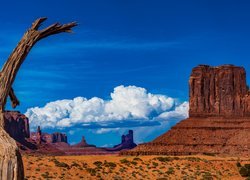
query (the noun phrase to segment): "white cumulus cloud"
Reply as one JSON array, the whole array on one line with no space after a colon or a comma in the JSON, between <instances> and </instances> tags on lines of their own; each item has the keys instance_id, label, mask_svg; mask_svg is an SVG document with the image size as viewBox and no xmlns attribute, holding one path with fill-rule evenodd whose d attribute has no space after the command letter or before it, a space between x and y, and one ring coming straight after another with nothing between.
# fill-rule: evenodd
<instances>
[{"instance_id":1,"label":"white cumulus cloud","mask_svg":"<svg viewBox=\"0 0 250 180\"><path fill-rule=\"evenodd\" d=\"M43 107L37 107L29 108L25 114L30 120L31 127L34 128L39 125L43 128L64 128L76 126L88 126L94 123L105 127L111 123L113 124L126 121L141 121L145 122L155 120L155 121L164 119L175 118L185 118L188 114L188 103L186 102L181 104L173 98L163 95L148 93L146 89L134 86L122 86L122 85L115 88L111 95L111 99L106 100L96 97L89 99L82 97L78 97L71 99L60 100L48 103Z\"/></svg>"}]
</instances>

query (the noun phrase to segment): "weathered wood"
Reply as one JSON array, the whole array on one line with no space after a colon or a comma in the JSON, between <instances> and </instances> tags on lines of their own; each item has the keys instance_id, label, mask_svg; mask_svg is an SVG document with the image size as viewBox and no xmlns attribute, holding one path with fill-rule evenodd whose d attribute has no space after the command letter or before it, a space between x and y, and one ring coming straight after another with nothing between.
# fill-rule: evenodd
<instances>
[{"instance_id":1,"label":"weathered wood","mask_svg":"<svg viewBox=\"0 0 250 180\"><path fill-rule=\"evenodd\" d=\"M30 29L25 33L20 41L16 47L13 51L4 65L0 73L0 180L15 180L24 179L23 165L22 160L15 141L8 135L4 129L4 114L7 97L10 96L13 108L20 104L12 89L12 85L15 79L17 73L21 65L32 48L38 41L51 35L52 35L64 32L72 32L72 28L77 25L76 22L60 25L62 24L56 23L46 28L39 30L40 25L48 18L38 18L32 25Z\"/></svg>"},{"instance_id":2,"label":"weathered wood","mask_svg":"<svg viewBox=\"0 0 250 180\"><path fill-rule=\"evenodd\" d=\"M14 108L19 105L20 105L20 103L15 94L13 88L11 88L9 94L9 95L11 102L13 108Z\"/></svg>"}]
</instances>

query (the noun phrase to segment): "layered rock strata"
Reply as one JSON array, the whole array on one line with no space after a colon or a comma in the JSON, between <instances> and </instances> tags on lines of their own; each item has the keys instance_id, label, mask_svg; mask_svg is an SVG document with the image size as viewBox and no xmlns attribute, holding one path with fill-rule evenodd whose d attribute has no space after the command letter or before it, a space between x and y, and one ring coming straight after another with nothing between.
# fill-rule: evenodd
<instances>
[{"instance_id":1,"label":"layered rock strata","mask_svg":"<svg viewBox=\"0 0 250 180\"><path fill-rule=\"evenodd\" d=\"M246 84L246 74L244 68L231 65L227 65L215 67L204 65L200 65L192 70L189 82L189 107L189 118L178 123L167 132L149 143L142 144L129 151L124 151L120 154L127 155L150 155L154 154L169 155L213 154L236 156L250 156L250 98L248 88Z\"/></svg>"}]
</instances>

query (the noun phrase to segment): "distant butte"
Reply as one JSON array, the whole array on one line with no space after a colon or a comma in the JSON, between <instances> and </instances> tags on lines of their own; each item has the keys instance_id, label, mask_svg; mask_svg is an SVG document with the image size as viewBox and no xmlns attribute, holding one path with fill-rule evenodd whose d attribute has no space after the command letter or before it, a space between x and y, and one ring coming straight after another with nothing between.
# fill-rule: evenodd
<instances>
[{"instance_id":1,"label":"distant butte","mask_svg":"<svg viewBox=\"0 0 250 180\"><path fill-rule=\"evenodd\" d=\"M122 135L121 138L121 143L117 145L116 145L112 148L104 148L108 151L118 151L127 149L131 149L137 146L134 142L133 135L133 130L129 130L128 134L126 135Z\"/></svg>"},{"instance_id":2,"label":"distant butte","mask_svg":"<svg viewBox=\"0 0 250 180\"><path fill-rule=\"evenodd\" d=\"M236 156L250 156L250 93L246 81L246 73L244 68L231 65L226 65L214 67L206 65L199 65L193 69L189 81L189 118L183 120L175 125L167 132L149 143L140 144L135 148L131 150L121 152L122 155L181 155L206 154Z\"/></svg>"}]
</instances>

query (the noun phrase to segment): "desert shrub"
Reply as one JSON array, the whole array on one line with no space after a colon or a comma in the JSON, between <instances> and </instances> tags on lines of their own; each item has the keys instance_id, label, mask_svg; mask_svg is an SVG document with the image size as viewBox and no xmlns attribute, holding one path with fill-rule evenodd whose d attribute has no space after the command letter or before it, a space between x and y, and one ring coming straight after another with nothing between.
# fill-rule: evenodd
<instances>
[{"instance_id":1,"label":"desert shrub","mask_svg":"<svg viewBox=\"0 0 250 180\"><path fill-rule=\"evenodd\" d=\"M106 161L105 166L110 168L113 169L117 166L116 163L112 162L107 162Z\"/></svg>"},{"instance_id":2,"label":"desert shrub","mask_svg":"<svg viewBox=\"0 0 250 180\"><path fill-rule=\"evenodd\" d=\"M123 173L124 171L125 173L125 167L124 169L123 167L119 169L119 172Z\"/></svg>"},{"instance_id":3,"label":"desert shrub","mask_svg":"<svg viewBox=\"0 0 250 180\"><path fill-rule=\"evenodd\" d=\"M142 166L139 166L139 170L141 171L145 171L144 170Z\"/></svg>"},{"instance_id":4,"label":"desert shrub","mask_svg":"<svg viewBox=\"0 0 250 180\"><path fill-rule=\"evenodd\" d=\"M158 163L154 162L152 162L153 166L156 167L158 166Z\"/></svg>"},{"instance_id":5,"label":"desert shrub","mask_svg":"<svg viewBox=\"0 0 250 180\"><path fill-rule=\"evenodd\" d=\"M131 165L132 164L136 166L138 163L135 161L131 161Z\"/></svg>"},{"instance_id":6,"label":"desert shrub","mask_svg":"<svg viewBox=\"0 0 250 180\"><path fill-rule=\"evenodd\" d=\"M202 159L197 157L187 157L183 159L193 162L198 162L202 161Z\"/></svg>"},{"instance_id":7,"label":"desert shrub","mask_svg":"<svg viewBox=\"0 0 250 180\"><path fill-rule=\"evenodd\" d=\"M46 172L40 175L45 179L48 179L53 178L53 177L49 175L49 172Z\"/></svg>"},{"instance_id":8,"label":"desert shrub","mask_svg":"<svg viewBox=\"0 0 250 180\"><path fill-rule=\"evenodd\" d=\"M132 173L132 176L136 178L136 172L134 170Z\"/></svg>"},{"instance_id":9,"label":"desert shrub","mask_svg":"<svg viewBox=\"0 0 250 180\"><path fill-rule=\"evenodd\" d=\"M244 167L244 166L240 168L239 172L242 177L246 177L250 176L249 171L246 167Z\"/></svg>"},{"instance_id":10,"label":"desert shrub","mask_svg":"<svg viewBox=\"0 0 250 180\"><path fill-rule=\"evenodd\" d=\"M74 162L71 164L71 167L80 167L80 165L78 163Z\"/></svg>"},{"instance_id":11,"label":"desert shrub","mask_svg":"<svg viewBox=\"0 0 250 180\"><path fill-rule=\"evenodd\" d=\"M86 171L92 175L90 176L95 176L96 174L96 170L93 168L87 168Z\"/></svg>"},{"instance_id":12,"label":"desert shrub","mask_svg":"<svg viewBox=\"0 0 250 180\"><path fill-rule=\"evenodd\" d=\"M250 164L246 164L244 165L249 171L250 169Z\"/></svg>"},{"instance_id":13,"label":"desert shrub","mask_svg":"<svg viewBox=\"0 0 250 180\"><path fill-rule=\"evenodd\" d=\"M138 157L136 157L132 159L135 161L141 161L143 160Z\"/></svg>"},{"instance_id":14,"label":"desert shrub","mask_svg":"<svg viewBox=\"0 0 250 180\"><path fill-rule=\"evenodd\" d=\"M171 175L169 174L174 174L174 168L173 167L169 167L168 171L166 171L166 174Z\"/></svg>"},{"instance_id":15,"label":"desert shrub","mask_svg":"<svg viewBox=\"0 0 250 180\"><path fill-rule=\"evenodd\" d=\"M100 161L95 161L93 164L98 167L101 167L102 166L102 162Z\"/></svg>"},{"instance_id":16,"label":"desert shrub","mask_svg":"<svg viewBox=\"0 0 250 180\"><path fill-rule=\"evenodd\" d=\"M63 162L59 162L58 160L54 159L53 161L55 165L55 166L60 167L69 168L69 165Z\"/></svg>"},{"instance_id":17,"label":"desert shrub","mask_svg":"<svg viewBox=\"0 0 250 180\"><path fill-rule=\"evenodd\" d=\"M237 162L236 165L239 169L241 167L241 163L239 162Z\"/></svg>"},{"instance_id":18,"label":"desert shrub","mask_svg":"<svg viewBox=\"0 0 250 180\"><path fill-rule=\"evenodd\" d=\"M35 171L40 171L40 169L38 168L36 168Z\"/></svg>"},{"instance_id":19,"label":"desert shrub","mask_svg":"<svg viewBox=\"0 0 250 180\"><path fill-rule=\"evenodd\" d=\"M161 162L166 162L171 161L171 158L169 157L157 157L153 159L160 161Z\"/></svg>"},{"instance_id":20,"label":"desert shrub","mask_svg":"<svg viewBox=\"0 0 250 180\"><path fill-rule=\"evenodd\" d=\"M245 164L243 167L242 165L240 166L237 165L238 169L239 167L239 172L242 177L246 177L250 178L250 164Z\"/></svg>"},{"instance_id":21,"label":"desert shrub","mask_svg":"<svg viewBox=\"0 0 250 180\"><path fill-rule=\"evenodd\" d=\"M126 159L122 159L119 161L123 164L129 165L130 163L131 162Z\"/></svg>"},{"instance_id":22,"label":"desert shrub","mask_svg":"<svg viewBox=\"0 0 250 180\"><path fill-rule=\"evenodd\" d=\"M84 162L83 161L82 166L83 168L87 168L88 164Z\"/></svg>"}]
</instances>

